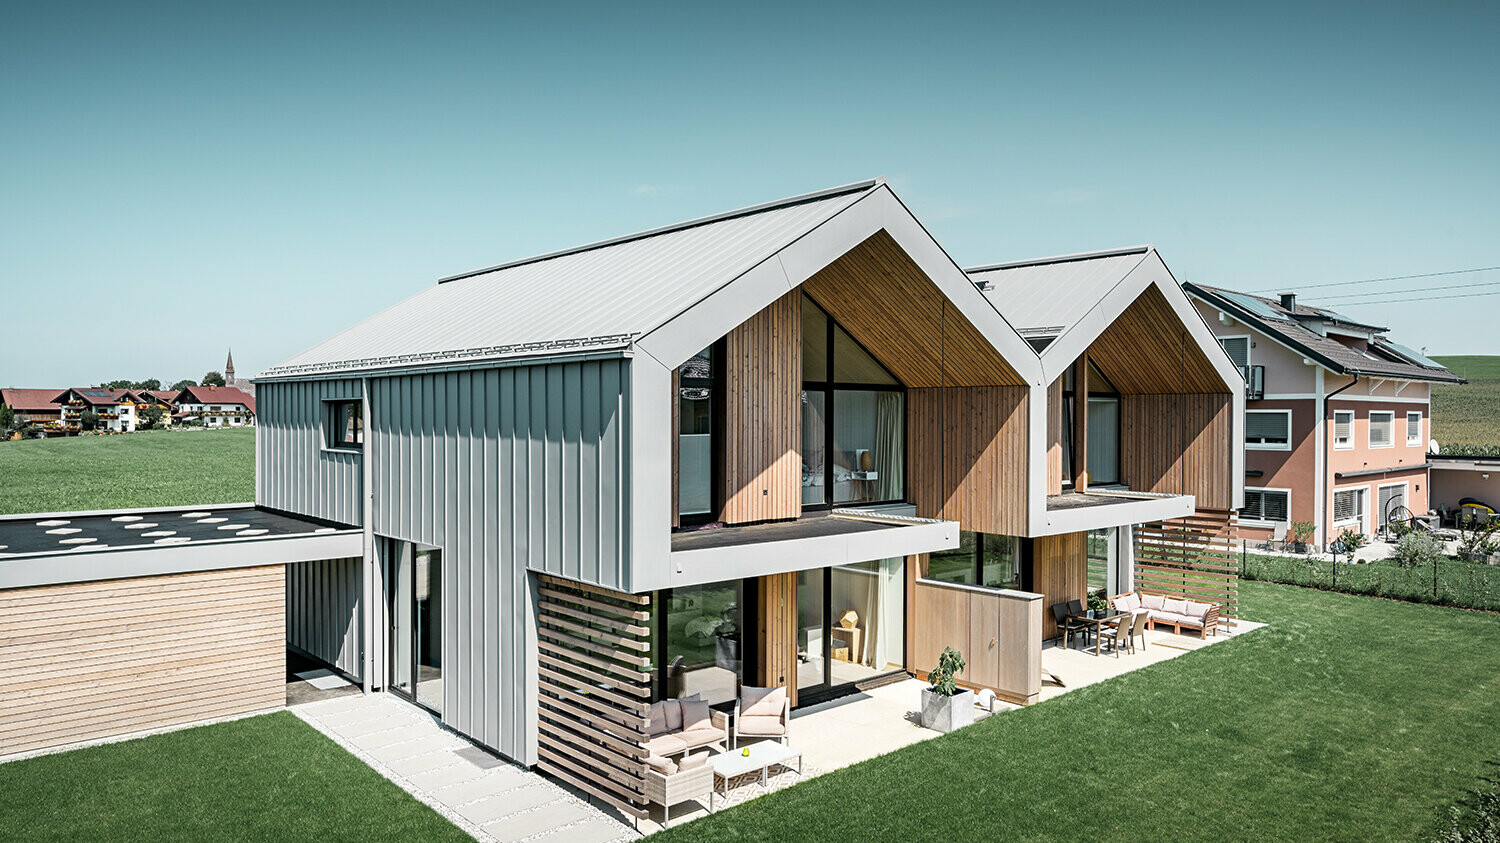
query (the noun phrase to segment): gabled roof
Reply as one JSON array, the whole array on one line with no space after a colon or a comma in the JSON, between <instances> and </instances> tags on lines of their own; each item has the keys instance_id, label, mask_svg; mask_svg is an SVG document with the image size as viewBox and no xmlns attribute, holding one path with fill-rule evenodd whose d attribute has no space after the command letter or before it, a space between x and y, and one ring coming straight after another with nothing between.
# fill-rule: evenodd
<instances>
[{"instance_id":1,"label":"gabled roof","mask_svg":"<svg viewBox=\"0 0 1500 843\"><path fill-rule=\"evenodd\" d=\"M1461 383L1467 382L1433 360L1378 335L1369 342L1369 350L1363 351L1319 333L1304 323L1329 322L1378 334L1385 328L1356 322L1333 311L1295 303L1295 311L1283 307L1280 301L1216 287L1187 283L1182 286L1189 295L1229 315L1258 332L1338 374L1371 376L1421 381Z\"/></svg>"},{"instance_id":2,"label":"gabled roof","mask_svg":"<svg viewBox=\"0 0 1500 843\"><path fill-rule=\"evenodd\" d=\"M418 294L267 370L260 377L271 378L471 360L623 349L883 185L874 179L447 277Z\"/></svg>"},{"instance_id":3,"label":"gabled roof","mask_svg":"<svg viewBox=\"0 0 1500 843\"><path fill-rule=\"evenodd\" d=\"M1033 260L1002 263L970 268L964 270L985 293L986 297L1022 335L1036 347L1044 349L1048 342L1071 327L1129 275L1145 258L1151 246L1138 246L1122 249L1058 256Z\"/></svg>"},{"instance_id":4,"label":"gabled roof","mask_svg":"<svg viewBox=\"0 0 1500 843\"><path fill-rule=\"evenodd\" d=\"M240 404L246 406L252 413L256 410L254 397L235 387L215 387L193 386L185 388L176 394L173 404L187 403L196 404Z\"/></svg>"},{"instance_id":5,"label":"gabled roof","mask_svg":"<svg viewBox=\"0 0 1500 843\"><path fill-rule=\"evenodd\" d=\"M70 400L71 395L86 404L93 406L115 406L130 391L123 389L101 388L70 388L56 395L54 399L55 403L64 403Z\"/></svg>"},{"instance_id":6,"label":"gabled roof","mask_svg":"<svg viewBox=\"0 0 1500 843\"><path fill-rule=\"evenodd\" d=\"M0 403L10 406L13 410L29 412L53 412L61 410L55 399L59 396L59 391L55 389L32 389L2 388L0 392Z\"/></svg>"}]
</instances>

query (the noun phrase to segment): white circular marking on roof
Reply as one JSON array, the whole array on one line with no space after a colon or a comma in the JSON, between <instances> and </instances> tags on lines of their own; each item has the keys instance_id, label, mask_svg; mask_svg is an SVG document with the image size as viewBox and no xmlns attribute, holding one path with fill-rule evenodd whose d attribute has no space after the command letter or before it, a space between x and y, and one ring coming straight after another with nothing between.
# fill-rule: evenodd
<instances>
[{"instance_id":1,"label":"white circular marking on roof","mask_svg":"<svg viewBox=\"0 0 1500 843\"><path fill-rule=\"evenodd\" d=\"M336 532L335 528L328 528L319 528L314 531L316 533L325 533Z\"/></svg>"},{"instance_id":2,"label":"white circular marking on roof","mask_svg":"<svg viewBox=\"0 0 1500 843\"><path fill-rule=\"evenodd\" d=\"M162 537L175 535L177 531L165 530L155 530L157 531L146 532L141 535L145 537Z\"/></svg>"},{"instance_id":3,"label":"white circular marking on roof","mask_svg":"<svg viewBox=\"0 0 1500 843\"><path fill-rule=\"evenodd\" d=\"M63 539L58 543L67 545L89 543L98 541L96 538L80 537L73 538Z\"/></svg>"},{"instance_id":4,"label":"white circular marking on roof","mask_svg":"<svg viewBox=\"0 0 1500 843\"><path fill-rule=\"evenodd\" d=\"M250 529L240 530L236 535L243 536L251 536L265 534L269 530L257 528L258 529Z\"/></svg>"},{"instance_id":5,"label":"white circular marking on roof","mask_svg":"<svg viewBox=\"0 0 1500 843\"><path fill-rule=\"evenodd\" d=\"M156 539L154 543L159 544L179 544L191 541L191 539L187 537L171 537L169 538L164 538Z\"/></svg>"},{"instance_id":6,"label":"white circular marking on roof","mask_svg":"<svg viewBox=\"0 0 1500 843\"><path fill-rule=\"evenodd\" d=\"M224 517L210 517L206 518L198 519L197 523L204 524L208 524L221 523L227 521L228 519Z\"/></svg>"},{"instance_id":7,"label":"white circular marking on roof","mask_svg":"<svg viewBox=\"0 0 1500 843\"><path fill-rule=\"evenodd\" d=\"M111 521L116 522L133 522L142 520L143 516L129 515L121 516L111 518Z\"/></svg>"},{"instance_id":8,"label":"white circular marking on roof","mask_svg":"<svg viewBox=\"0 0 1500 843\"><path fill-rule=\"evenodd\" d=\"M37 522L37 526L48 527L61 526L69 524L70 520L49 519L51 520L46 520Z\"/></svg>"},{"instance_id":9,"label":"white circular marking on roof","mask_svg":"<svg viewBox=\"0 0 1500 843\"><path fill-rule=\"evenodd\" d=\"M248 524L225 524L217 527L217 529L222 531L239 530L250 527Z\"/></svg>"},{"instance_id":10,"label":"white circular marking on roof","mask_svg":"<svg viewBox=\"0 0 1500 843\"><path fill-rule=\"evenodd\" d=\"M181 516L187 518L200 518L208 516L213 513L205 511L203 512L191 512L185 513Z\"/></svg>"},{"instance_id":11,"label":"white circular marking on roof","mask_svg":"<svg viewBox=\"0 0 1500 843\"><path fill-rule=\"evenodd\" d=\"M143 530L158 526L158 524L150 522L143 522L124 525L126 530Z\"/></svg>"},{"instance_id":12,"label":"white circular marking on roof","mask_svg":"<svg viewBox=\"0 0 1500 843\"><path fill-rule=\"evenodd\" d=\"M81 532L81 528L65 527L46 530L46 533L56 535L66 535Z\"/></svg>"},{"instance_id":13,"label":"white circular marking on roof","mask_svg":"<svg viewBox=\"0 0 1500 843\"><path fill-rule=\"evenodd\" d=\"M96 550L105 549L109 547L108 545L100 544L88 544L86 545L81 545L75 548L77 550Z\"/></svg>"}]
</instances>

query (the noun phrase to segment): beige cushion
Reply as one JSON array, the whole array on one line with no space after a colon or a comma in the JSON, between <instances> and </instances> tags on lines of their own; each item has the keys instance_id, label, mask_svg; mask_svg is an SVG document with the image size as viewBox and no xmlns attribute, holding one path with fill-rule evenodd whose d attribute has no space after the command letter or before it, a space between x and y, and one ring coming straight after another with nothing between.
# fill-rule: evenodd
<instances>
[{"instance_id":1,"label":"beige cushion","mask_svg":"<svg viewBox=\"0 0 1500 843\"><path fill-rule=\"evenodd\" d=\"M686 730L676 733L675 737L683 741L687 749L707 745L724 740L725 736L722 731L709 728L707 729L698 729Z\"/></svg>"},{"instance_id":2,"label":"beige cushion","mask_svg":"<svg viewBox=\"0 0 1500 843\"><path fill-rule=\"evenodd\" d=\"M647 743L647 748L649 753L665 756L680 754L688 749L687 743L679 737L672 735L662 735L650 738Z\"/></svg>"},{"instance_id":3,"label":"beige cushion","mask_svg":"<svg viewBox=\"0 0 1500 843\"><path fill-rule=\"evenodd\" d=\"M1139 597L1133 593L1120 596L1115 602L1115 608L1124 612L1132 612L1141 608L1141 602Z\"/></svg>"},{"instance_id":4,"label":"beige cushion","mask_svg":"<svg viewBox=\"0 0 1500 843\"><path fill-rule=\"evenodd\" d=\"M741 701L740 712L742 716L780 716L785 706L786 699L786 691L783 687L765 688L750 686L743 686L740 697Z\"/></svg>"},{"instance_id":5,"label":"beige cushion","mask_svg":"<svg viewBox=\"0 0 1500 843\"><path fill-rule=\"evenodd\" d=\"M712 729L713 725L711 719L709 703L701 699L694 698L680 700L682 730L687 731L698 729Z\"/></svg>"},{"instance_id":6,"label":"beige cushion","mask_svg":"<svg viewBox=\"0 0 1500 843\"><path fill-rule=\"evenodd\" d=\"M1164 607L1164 599L1161 595L1149 594L1143 594L1141 597L1141 604L1143 608L1150 610L1162 610Z\"/></svg>"},{"instance_id":7,"label":"beige cushion","mask_svg":"<svg viewBox=\"0 0 1500 843\"><path fill-rule=\"evenodd\" d=\"M653 753L648 755L645 760L648 767L664 775L671 775L677 772L679 768L677 764L672 761L668 758Z\"/></svg>"},{"instance_id":8,"label":"beige cushion","mask_svg":"<svg viewBox=\"0 0 1500 843\"><path fill-rule=\"evenodd\" d=\"M1183 614L1196 619L1201 622L1204 620L1212 604L1192 601L1186 601L1186 610Z\"/></svg>"},{"instance_id":9,"label":"beige cushion","mask_svg":"<svg viewBox=\"0 0 1500 843\"><path fill-rule=\"evenodd\" d=\"M1186 612L1186 601L1181 599L1172 599L1170 598L1165 600L1163 610L1168 613L1178 615L1184 615Z\"/></svg>"},{"instance_id":10,"label":"beige cushion","mask_svg":"<svg viewBox=\"0 0 1500 843\"><path fill-rule=\"evenodd\" d=\"M1197 623L1196 619L1177 613L1161 612L1155 614L1153 619L1159 623L1175 624L1190 623Z\"/></svg>"},{"instance_id":11,"label":"beige cushion","mask_svg":"<svg viewBox=\"0 0 1500 843\"><path fill-rule=\"evenodd\" d=\"M737 730L738 734L756 736L779 736L785 734L785 728L779 715L775 716L767 715L742 715L738 721Z\"/></svg>"},{"instance_id":12,"label":"beige cushion","mask_svg":"<svg viewBox=\"0 0 1500 843\"><path fill-rule=\"evenodd\" d=\"M704 767L707 763L709 756L707 752L688 754L677 767L681 771L687 771Z\"/></svg>"}]
</instances>

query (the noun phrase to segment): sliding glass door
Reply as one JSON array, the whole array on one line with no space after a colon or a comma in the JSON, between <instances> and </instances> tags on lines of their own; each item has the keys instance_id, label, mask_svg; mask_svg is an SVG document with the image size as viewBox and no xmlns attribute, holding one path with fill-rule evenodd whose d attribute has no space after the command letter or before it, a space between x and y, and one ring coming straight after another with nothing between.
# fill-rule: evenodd
<instances>
[{"instance_id":1,"label":"sliding glass door","mask_svg":"<svg viewBox=\"0 0 1500 843\"><path fill-rule=\"evenodd\" d=\"M872 679L904 669L905 629L905 562L902 556L798 572L797 586L797 656L799 705L837 694Z\"/></svg>"},{"instance_id":2,"label":"sliding glass door","mask_svg":"<svg viewBox=\"0 0 1500 843\"><path fill-rule=\"evenodd\" d=\"M389 686L391 690L436 713L441 713L443 697L442 692L442 555L438 548L404 542L391 542L392 550L387 568L387 597L390 620L389 663Z\"/></svg>"}]
</instances>

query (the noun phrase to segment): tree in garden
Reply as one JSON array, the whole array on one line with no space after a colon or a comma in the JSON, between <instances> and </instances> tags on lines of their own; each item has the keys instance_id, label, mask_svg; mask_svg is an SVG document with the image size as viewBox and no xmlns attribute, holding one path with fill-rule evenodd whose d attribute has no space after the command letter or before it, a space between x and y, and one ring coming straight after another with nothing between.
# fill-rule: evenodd
<instances>
[{"instance_id":1,"label":"tree in garden","mask_svg":"<svg viewBox=\"0 0 1500 843\"><path fill-rule=\"evenodd\" d=\"M162 387L160 380L155 378L134 382L130 388L141 390L158 390Z\"/></svg>"},{"instance_id":2,"label":"tree in garden","mask_svg":"<svg viewBox=\"0 0 1500 843\"><path fill-rule=\"evenodd\" d=\"M146 430L153 429L159 426L165 414L163 408L153 405L142 408L139 412L137 422L137 428Z\"/></svg>"},{"instance_id":3,"label":"tree in garden","mask_svg":"<svg viewBox=\"0 0 1500 843\"><path fill-rule=\"evenodd\" d=\"M79 420L81 429L87 431L91 431L95 430L99 427L100 419L97 413L90 410L86 410L80 416Z\"/></svg>"},{"instance_id":4,"label":"tree in garden","mask_svg":"<svg viewBox=\"0 0 1500 843\"><path fill-rule=\"evenodd\" d=\"M0 403L0 433L7 433L15 427L15 417L13 409L8 404Z\"/></svg>"},{"instance_id":5,"label":"tree in garden","mask_svg":"<svg viewBox=\"0 0 1500 843\"><path fill-rule=\"evenodd\" d=\"M204 375L200 385L207 387L223 387L226 383L222 373L215 371L210 371Z\"/></svg>"},{"instance_id":6,"label":"tree in garden","mask_svg":"<svg viewBox=\"0 0 1500 843\"><path fill-rule=\"evenodd\" d=\"M176 382L171 385L170 389L174 391L180 391L184 389L198 385L196 382L190 379L184 379Z\"/></svg>"}]
</instances>

